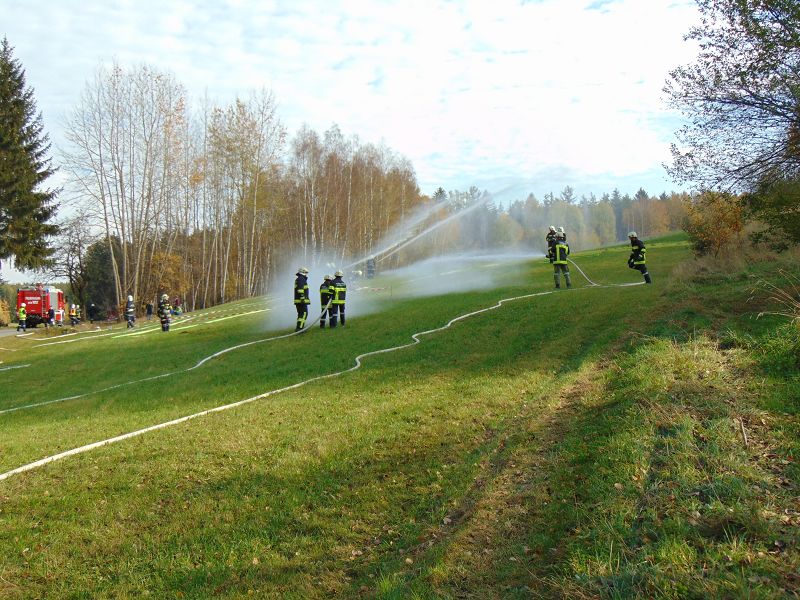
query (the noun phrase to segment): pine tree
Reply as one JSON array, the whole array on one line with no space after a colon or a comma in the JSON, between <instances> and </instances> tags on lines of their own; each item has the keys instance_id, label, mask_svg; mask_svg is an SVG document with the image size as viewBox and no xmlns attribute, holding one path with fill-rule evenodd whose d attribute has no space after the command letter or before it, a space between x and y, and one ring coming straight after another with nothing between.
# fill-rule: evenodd
<instances>
[{"instance_id":1,"label":"pine tree","mask_svg":"<svg viewBox=\"0 0 800 600\"><path fill-rule=\"evenodd\" d=\"M4 37L0 51L0 259L15 258L16 266L21 269L33 269L47 264L53 251L48 241L59 229L49 222L58 208L54 201L58 190L40 188L53 173L47 154L50 148L48 136L43 133L42 113L37 113L32 89L25 86L25 73L19 61L13 59L13 49Z\"/></svg>"}]
</instances>

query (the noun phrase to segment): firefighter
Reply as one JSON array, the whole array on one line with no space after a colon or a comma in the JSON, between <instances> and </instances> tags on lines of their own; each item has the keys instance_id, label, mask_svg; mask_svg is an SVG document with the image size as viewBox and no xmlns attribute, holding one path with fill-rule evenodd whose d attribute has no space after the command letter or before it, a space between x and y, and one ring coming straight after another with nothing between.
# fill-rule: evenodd
<instances>
[{"instance_id":1,"label":"firefighter","mask_svg":"<svg viewBox=\"0 0 800 600\"><path fill-rule=\"evenodd\" d=\"M646 248L643 242L639 239L637 234L635 231L631 231L628 235L631 245L632 250L628 262L628 267L637 270L643 275L646 284L650 284L652 283L650 275L646 266Z\"/></svg>"},{"instance_id":2,"label":"firefighter","mask_svg":"<svg viewBox=\"0 0 800 600\"><path fill-rule=\"evenodd\" d=\"M69 311L69 315L70 321L72 326L76 326L78 322L77 312L75 304L71 304L70 307Z\"/></svg>"},{"instance_id":3,"label":"firefighter","mask_svg":"<svg viewBox=\"0 0 800 600\"><path fill-rule=\"evenodd\" d=\"M82 319L82 312L80 307L81 306L77 304L75 305L76 311L76 317L78 324Z\"/></svg>"},{"instance_id":4,"label":"firefighter","mask_svg":"<svg viewBox=\"0 0 800 600\"><path fill-rule=\"evenodd\" d=\"M557 230L557 234L561 234L563 236L563 240L566 241L567 237L565 232L564 227L558 227Z\"/></svg>"},{"instance_id":5,"label":"firefighter","mask_svg":"<svg viewBox=\"0 0 800 600\"><path fill-rule=\"evenodd\" d=\"M334 286L332 282L333 278L331 275L325 275L324 280L320 287L321 312L320 319L320 328L325 328L326 318L326 313L331 317L331 323L333 318L332 311L332 307L329 305L333 298L335 293Z\"/></svg>"},{"instance_id":6,"label":"firefighter","mask_svg":"<svg viewBox=\"0 0 800 600\"><path fill-rule=\"evenodd\" d=\"M52 307L50 307L47 314L47 319L46 323L48 323L50 327L55 326L55 309Z\"/></svg>"},{"instance_id":7,"label":"firefighter","mask_svg":"<svg viewBox=\"0 0 800 600\"><path fill-rule=\"evenodd\" d=\"M90 320L90 323L93 323L97 318L97 309L96 305L92 302L90 304L87 309L87 313Z\"/></svg>"},{"instance_id":8,"label":"firefighter","mask_svg":"<svg viewBox=\"0 0 800 600\"><path fill-rule=\"evenodd\" d=\"M127 324L127 328L133 328L135 321L135 306L133 296L129 294L125 308L125 316Z\"/></svg>"},{"instance_id":9,"label":"firefighter","mask_svg":"<svg viewBox=\"0 0 800 600\"><path fill-rule=\"evenodd\" d=\"M569 269L567 259L569 255L569 246L566 241L564 232L557 232L557 237L553 252L554 279L556 289L560 288L560 275L563 272L567 288L571 288L571 283Z\"/></svg>"},{"instance_id":10,"label":"firefighter","mask_svg":"<svg viewBox=\"0 0 800 600\"><path fill-rule=\"evenodd\" d=\"M162 294L157 311L158 316L159 316L163 332L168 332L171 320L172 308L170 304L168 294Z\"/></svg>"},{"instance_id":11,"label":"firefighter","mask_svg":"<svg viewBox=\"0 0 800 600\"><path fill-rule=\"evenodd\" d=\"M547 248L547 257L552 264L553 262L553 258L554 254L553 249L555 245L556 241L557 234L555 226L550 225L548 232L546 236Z\"/></svg>"},{"instance_id":12,"label":"firefighter","mask_svg":"<svg viewBox=\"0 0 800 600\"><path fill-rule=\"evenodd\" d=\"M308 315L308 305L310 304L309 289L307 282L308 270L304 267L300 267L296 274L296 279L294 283L294 303L297 313L296 327L295 331L299 331L303 329Z\"/></svg>"},{"instance_id":13,"label":"firefighter","mask_svg":"<svg viewBox=\"0 0 800 600\"><path fill-rule=\"evenodd\" d=\"M376 262L374 257L369 257L366 263L366 278L370 279L374 278L376 270Z\"/></svg>"},{"instance_id":14,"label":"firefighter","mask_svg":"<svg viewBox=\"0 0 800 600\"><path fill-rule=\"evenodd\" d=\"M346 290L346 285L342 278L344 274L341 270L337 270L332 281L334 292L333 298L331 302L330 323L331 328L337 327L337 314L343 328L345 325L345 312Z\"/></svg>"},{"instance_id":15,"label":"firefighter","mask_svg":"<svg viewBox=\"0 0 800 600\"><path fill-rule=\"evenodd\" d=\"M18 310L18 322L17 331L20 331L21 328L23 332L26 331L27 325L27 316L26 303L22 302L24 303L20 303L20 306Z\"/></svg>"}]
</instances>

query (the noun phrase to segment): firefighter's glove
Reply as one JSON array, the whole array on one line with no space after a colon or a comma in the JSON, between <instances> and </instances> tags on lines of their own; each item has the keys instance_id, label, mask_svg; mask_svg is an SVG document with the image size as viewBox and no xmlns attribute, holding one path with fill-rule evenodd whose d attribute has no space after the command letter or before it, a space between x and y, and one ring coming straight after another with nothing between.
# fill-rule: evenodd
<instances>
[{"instance_id":1,"label":"firefighter's glove","mask_svg":"<svg viewBox=\"0 0 800 600\"><path fill-rule=\"evenodd\" d=\"M633 258L629 258L628 263L629 268L634 268L634 260Z\"/></svg>"}]
</instances>

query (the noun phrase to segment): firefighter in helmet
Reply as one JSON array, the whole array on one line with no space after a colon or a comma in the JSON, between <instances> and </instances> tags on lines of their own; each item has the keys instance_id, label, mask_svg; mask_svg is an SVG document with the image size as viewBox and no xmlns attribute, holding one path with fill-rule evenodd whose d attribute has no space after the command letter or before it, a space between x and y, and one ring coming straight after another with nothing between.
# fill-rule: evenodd
<instances>
[{"instance_id":1,"label":"firefighter in helmet","mask_svg":"<svg viewBox=\"0 0 800 600\"><path fill-rule=\"evenodd\" d=\"M330 327L334 329L337 325L337 315L342 327L345 327L345 312L346 290L346 285L342 278L344 274L341 270L337 270L332 281L334 291L334 295L331 302Z\"/></svg>"},{"instance_id":2,"label":"firefighter in helmet","mask_svg":"<svg viewBox=\"0 0 800 600\"><path fill-rule=\"evenodd\" d=\"M297 270L294 286L294 303L297 313L296 327L295 331L299 331L303 329L308 316L308 307L310 303L309 288L307 283L309 270L304 267L302 267Z\"/></svg>"},{"instance_id":3,"label":"firefighter in helmet","mask_svg":"<svg viewBox=\"0 0 800 600\"><path fill-rule=\"evenodd\" d=\"M157 311L162 327L162 331L168 332L169 330L171 320L172 308L169 301L169 297L166 293L161 296Z\"/></svg>"},{"instance_id":4,"label":"firefighter in helmet","mask_svg":"<svg viewBox=\"0 0 800 600\"><path fill-rule=\"evenodd\" d=\"M27 316L26 303L22 302L18 310L18 322L17 331L20 331L21 328L23 332L26 331L27 323Z\"/></svg>"},{"instance_id":5,"label":"firefighter in helmet","mask_svg":"<svg viewBox=\"0 0 800 600\"><path fill-rule=\"evenodd\" d=\"M78 323L78 318L77 314L76 305L75 304L71 304L70 306L69 313L70 322L72 326L76 326Z\"/></svg>"},{"instance_id":6,"label":"firefighter in helmet","mask_svg":"<svg viewBox=\"0 0 800 600\"><path fill-rule=\"evenodd\" d=\"M567 288L571 288L571 283L568 263L567 258L570 252L568 242L567 244L564 232L557 232L557 236L553 254L554 278L556 288L560 288L560 277L563 272Z\"/></svg>"},{"instance_id":7,"label":"firefighter in helmet","mask_svg":"<svg viewBox=\"0 0 800 600\"><path fill-rule=\"evenodd\" d=\"M331 275L325 275L324 280L320 287L321 312L320 317L320 328L325 328L326 318L326 313L333 319L332 310L330 305L335 293L333 282L332 284L333 278Z\"/></svg>"},{"instance_id":8,"label":"firefighter in helmet","mask_svg":"<svg viewBox=\"0 0 800 600\"><path fill-rule=\"evenodd\" d=\"M125 316L127 324L127 328L133 328L135 320L135 306L133 296L129 295L126 302L125 311Z\"/></svg>"},{"instance_id":9,"label":"firefighter in helmet","mask_svg":"<svg viewBox=\"0 0 800 600\"><path fill-rule=\"evenodd\" d=\"M628 267L637 270L644 276L645 284L652 284L651 278L646 265L646 248L644 243L639 239L637 234L635 231L631 231L628 235L631 245L632 250L628 262Z\"/></svg>"},{"instance_id":10,"label":"firefighter in helmet","mask_svg":"<svg viewBox=\"0 0 800 600\"><path fill-rule=\"evenodd\" d=\"M553 257L554 255L553 249L555 245L556 241L557 234L555 226L551 225L550 224L548 232L545 239L547 244L547 257L552 264L554 259Z\"/></svg>"}]
</instances>

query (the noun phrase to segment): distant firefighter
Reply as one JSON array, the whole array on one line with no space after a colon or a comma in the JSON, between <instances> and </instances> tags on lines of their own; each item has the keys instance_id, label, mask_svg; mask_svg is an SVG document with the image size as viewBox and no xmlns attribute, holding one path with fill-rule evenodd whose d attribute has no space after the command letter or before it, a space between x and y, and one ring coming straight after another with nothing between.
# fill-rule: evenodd
<instances>
[{"instance_id":1,"label":"distant firefighter","mask_svg":"<svg viewBox=\"0 0 800 600\"><path fill-rule=\"evenodd\" d=\"M125 311L125 317L127 325L127 328L133 328L135 321L135 306L133 296L129 295L126 302Z\"/></svg>"},{"instance_id":2,"label":"distant firefighter","mask_svg":"<svg viewBox=\"0 0 800 600\"><path fill-rule=\"evenodd\" d=\"M324 280L320 287L321 312L320 319L320 328L325 328L326 318L326 313L331 317L331 323L333 318L332 309L329 305L334 297L335 291L333 283L333 277L330 275L325 275Z\"/></svg>"},{"instance_id":3,"label":"distant firefighter","mask_svg":"<svg viewBox=\"0 0 800 600\"><path fill-rule=\"evenodd\" d=\"M344 274L341 270L336 270L334 279L332 281L334 291L334 295L331 303L330 324L331 329L337 327L337 316L343 328L345 325L345 312L346 290L346 285L342 278Z\"/></svg>"},{"instance_id":4,"label":"distant firefighter","mask_svg":"<svg viewBox=\"0 0 800 600\"><path fill-rule=\"evenodd\" d=\"M563 272L567 288L571 288L571 283L569 269L567 259L570 253L569 246L565 239L565 234L562 232L558 232L553 254L554 277L555 287L560 289L560 276Z\"/></svg>"},{"instance_id":5,"label":"distant firefighter","mask_svg":"<svg viewBox=\"0 0 800 600\"><path fill-rule=\"evenodd\" d=\"M164 332L168 332L170 327L172 311L172 308L167 294L162 294L157 310L157 314L160 320L163 333Z\"/></svg>"},{"instance_id":6,"label":"distant firefighter","mask_svg":"<svg viewBox=\"0 0 800 600\"><path fill-rule=\"evenodd\" d=\"M21 328L24 333L26 331L27 323L27 314L26 303L22 302L19 306L17 318L18 317L17 333Z\"/></svg>"},{"instance_id":7,"label":"distant firefighter","mask_svg":"<svg viewBox=\"0 0 800 600\"><path fill-rule=\"evenodd\" d=\"M366 278L370 279L374 278L376 270L376 262L374 257L370 257L366 263Z\"/></svg>"},{"instance_id":8,"label":"distant firefighter","mask_svg":"<svg viewBox=\"0 0 800 600\"><path fill-rule=\"evenodd\" d=\"M304 328L308 314L308 305L310 304L309 289L307 282L308 271L305 267L301 267L296 274L294 286L294 304L297 312L296 331L300 331Z\"/></svg>"},{"instance_id":9,"label":"distant firefighter","mask_svg":"<svg viewBox=\"0 0 800 600\"><path fill-rule=\"evenodd\" d=\"M553 263L554 257L554 248L556 241L557 236L557 232L555 226L550 225L545 239L547 244L547 257L551 263Z\"/></svg>"},{"instance_id":10,"label":"distant firefighter","mask_svg":"<svg viewBox=\"0 0 800 600\"><path fill-rule=\"evenodd\" d=\"M639 239L637 234L635 231L631 231L628 235L631 245L632 250L628 262L629 269L630 268L638 270L644 277L645 282L648 284L652 283L651 278L646 265L646 251L645 244Z\"/></svg>"}]
</instances>

